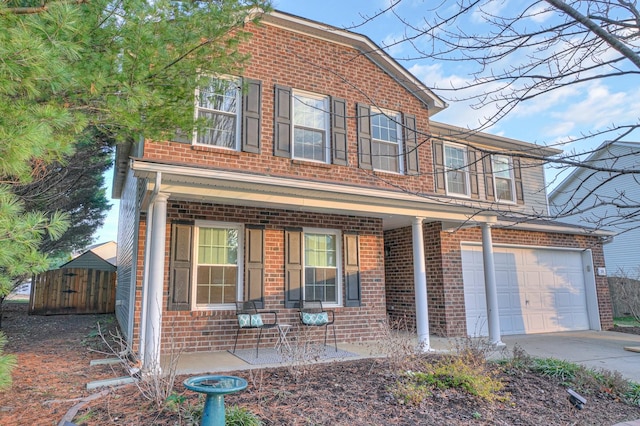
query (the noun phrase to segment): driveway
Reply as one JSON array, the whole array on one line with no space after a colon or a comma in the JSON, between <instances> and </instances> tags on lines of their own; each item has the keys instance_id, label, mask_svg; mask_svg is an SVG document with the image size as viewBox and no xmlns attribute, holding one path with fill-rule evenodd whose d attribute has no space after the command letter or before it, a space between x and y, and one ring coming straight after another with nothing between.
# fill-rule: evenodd
<instances>
[{"instance_id":1,"label":"driveway","mask_svg":"<svg viewBox=\"0 0 640 426\"><path fill-rule=\"evenodd\" d=\"M502 340L510 351L517 344L530 355L538 357L551 357L580 364L589 368L613 370L620 372L624 377L640 384L640 353L627 351L623 347L633 346L640 347L640 335L636 335L616 332L589 330L585 331L522 335L503 336Z\"/></svg>"}]
</instances>

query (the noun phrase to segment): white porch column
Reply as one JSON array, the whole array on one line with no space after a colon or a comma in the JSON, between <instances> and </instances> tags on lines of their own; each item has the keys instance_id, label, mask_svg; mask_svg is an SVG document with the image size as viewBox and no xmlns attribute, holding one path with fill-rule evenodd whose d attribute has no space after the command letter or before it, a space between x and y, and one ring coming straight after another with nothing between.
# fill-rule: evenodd
<instances>
[{"instance_id":1,"label":"white porch column","mask_svg":"<svg viewBox=\"0 0 640 426\"><path fill-rule=\"evenodd\" d=\"M489 224L485 223L482 226L482 237L483 259L485 287L489 338L491 343L498 346L503 346L504 344L501 340L497 290L495 272L493 249L492 243L491 228Z\"/></svg>"},{"instance_id":2,"label":"white porch column","mask_svg":"<svg viewBox=\"0 0 640 426\"><path fill-rule=\"evenodd\" d=\"M413 219L412 228L412 237L414 273L415 298L416 316L418 343L423 352L430 350L429 322L428 315L428 310L427 287L423 229L422 224L424 218L417 217Z\"/></svg>"},{"instance_id":3,"label":"white porch column","mask_svg":"<svg viewBox=\"0 0 640 426\"><path fill-rule=\"evenodd\" d=\"M147 371L159 371L160 364L161 321L162 313L163 293L165 262L165 242L167 202L169 194L163 193L158 193L153 201L152 228L147 230L151 235L149 263L149 278L147 283L146 312L143 369Z\"/></svg>"}]
</instances>

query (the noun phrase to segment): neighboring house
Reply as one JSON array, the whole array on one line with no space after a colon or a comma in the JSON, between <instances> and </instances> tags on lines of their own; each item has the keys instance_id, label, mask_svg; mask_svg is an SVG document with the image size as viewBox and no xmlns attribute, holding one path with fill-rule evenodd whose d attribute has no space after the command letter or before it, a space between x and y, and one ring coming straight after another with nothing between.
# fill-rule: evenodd
<instances>
[{"instance_id":1,"label":"neighboring house","mask_svg":"<svg viewBox=\"0 0 640 426\"><path fill-rule=\"evenodd\" d=\"M416 327L420 342L428 346L430 333L449 336L487 333L495 344L503 334L607 328L613 326L607 280L592 273L603 265L602 235L567 225L533 222L518 223L514 218L547 210L542 164L529 159L531 153L547 157L560 151L487 134L468 135L460 129L430 120L447 105L367 37L280 12L264 15L260 25L244 27L254 35L240 49L252 56L242 76L218 76L196 94L196 114L211 119L211 125L203 132L166 141L145 140L118 147L113 197L121 199L119 231L117 318L128 340L147 368L157 367L160 354L179 346L184 351L219 351L233 348L236 325L234 301L255 300L261 308L277 311L280 322L296 324L300 299L320 299L335 311L337 338L344 343L376 339L385 320L407 320ZM245 333L238 345L253 345Z\"/></svg>"},{"instance_id":2,"label":"neighboring house","mask_svg":"<svg viewBox=\"0 0 640 426\"><path fill-rule=\"evenodd\" d=\"M637 173L628 172L640 170L640 142L617 141L604 143L585 159L582 167L576 167L549 195L550 212L561 221L574 224L579 224L607 230L617 234L604 248L608 275L627 275L636 278L640 267L640 253L637 248L640 237L640 220L637 216L637 205L640 198L640 186Z\"/></svg>"},{"instance_id":3,"label":"neighboring house","mask_svg":"<svg viewBox=\"0 0 640 426\"><path fill-rule=\"evenodd\" d=\"M65 268L79 268L103 270L115 272L117 268L117 244L113 241L109 241L109 242L96 244L89 246L81 253L68 262L61 266L60 269Z\"/></svg>"}]
</instances>

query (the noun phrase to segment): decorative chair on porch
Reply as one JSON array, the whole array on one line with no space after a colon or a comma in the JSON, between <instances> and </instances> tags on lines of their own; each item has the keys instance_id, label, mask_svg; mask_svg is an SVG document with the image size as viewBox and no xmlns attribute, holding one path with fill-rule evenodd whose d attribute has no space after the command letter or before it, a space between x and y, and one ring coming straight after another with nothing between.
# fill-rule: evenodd
<instances>
[{"instance_id":1,"label":"decorative chair on porch","mask_svg":"<svg viewBox=\"0 0 640 426\"><path fill-rule=\"evenodd\" d=\"M313 300L311 301L301 301L300 304L300 311L299 311L301 323L305 326L316 327L325 327L324 344L326 347L328 327L333 325L334 345L337 353L337 342L334 323L335 319L334 315L334 311L324 309L320 300Z\"/></svg>"},{"instance_id":2,"label":"decorative chair on porch","mask_svg":"<svg viewBox=\"0 0 640 426\"><path fill-rule=\"evenodd\" d=\"M258 311L254 301L240 301L236 303L236 313L238 324L238 328L236 334L233 353L235 353L240 330L245 329L258 329L258 336L256 346L256 358L258 357L259 345L263 329L272 329L278 327L277 313L274 311ZM273 321L267 321L267 317L272 317Z\"/></svg>"}]
</instances>

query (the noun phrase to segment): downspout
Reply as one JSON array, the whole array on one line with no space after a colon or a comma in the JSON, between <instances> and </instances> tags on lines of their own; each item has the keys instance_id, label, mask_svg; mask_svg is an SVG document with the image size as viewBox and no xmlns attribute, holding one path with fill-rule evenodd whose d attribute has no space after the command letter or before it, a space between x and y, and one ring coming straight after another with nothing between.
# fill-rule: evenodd
<instances>
[{"instance_id":1,"label":"downspout","mask_svg":"<svg viewBox=\"0 0 640 426\"><path fill-rule=\"evenodd\" d=\"M150 197L149 204L147 211L147 220L145 240L144 261L144 266L142 288L141 314L139 334L140 338L139 351L139 359L144 359L145 338L146 332L147 311L149 276L150 253L151 235L153 211L154 202L161 186L162 173L157 171L154 183L154 188Z\"/></svg>"}]
</instances>

